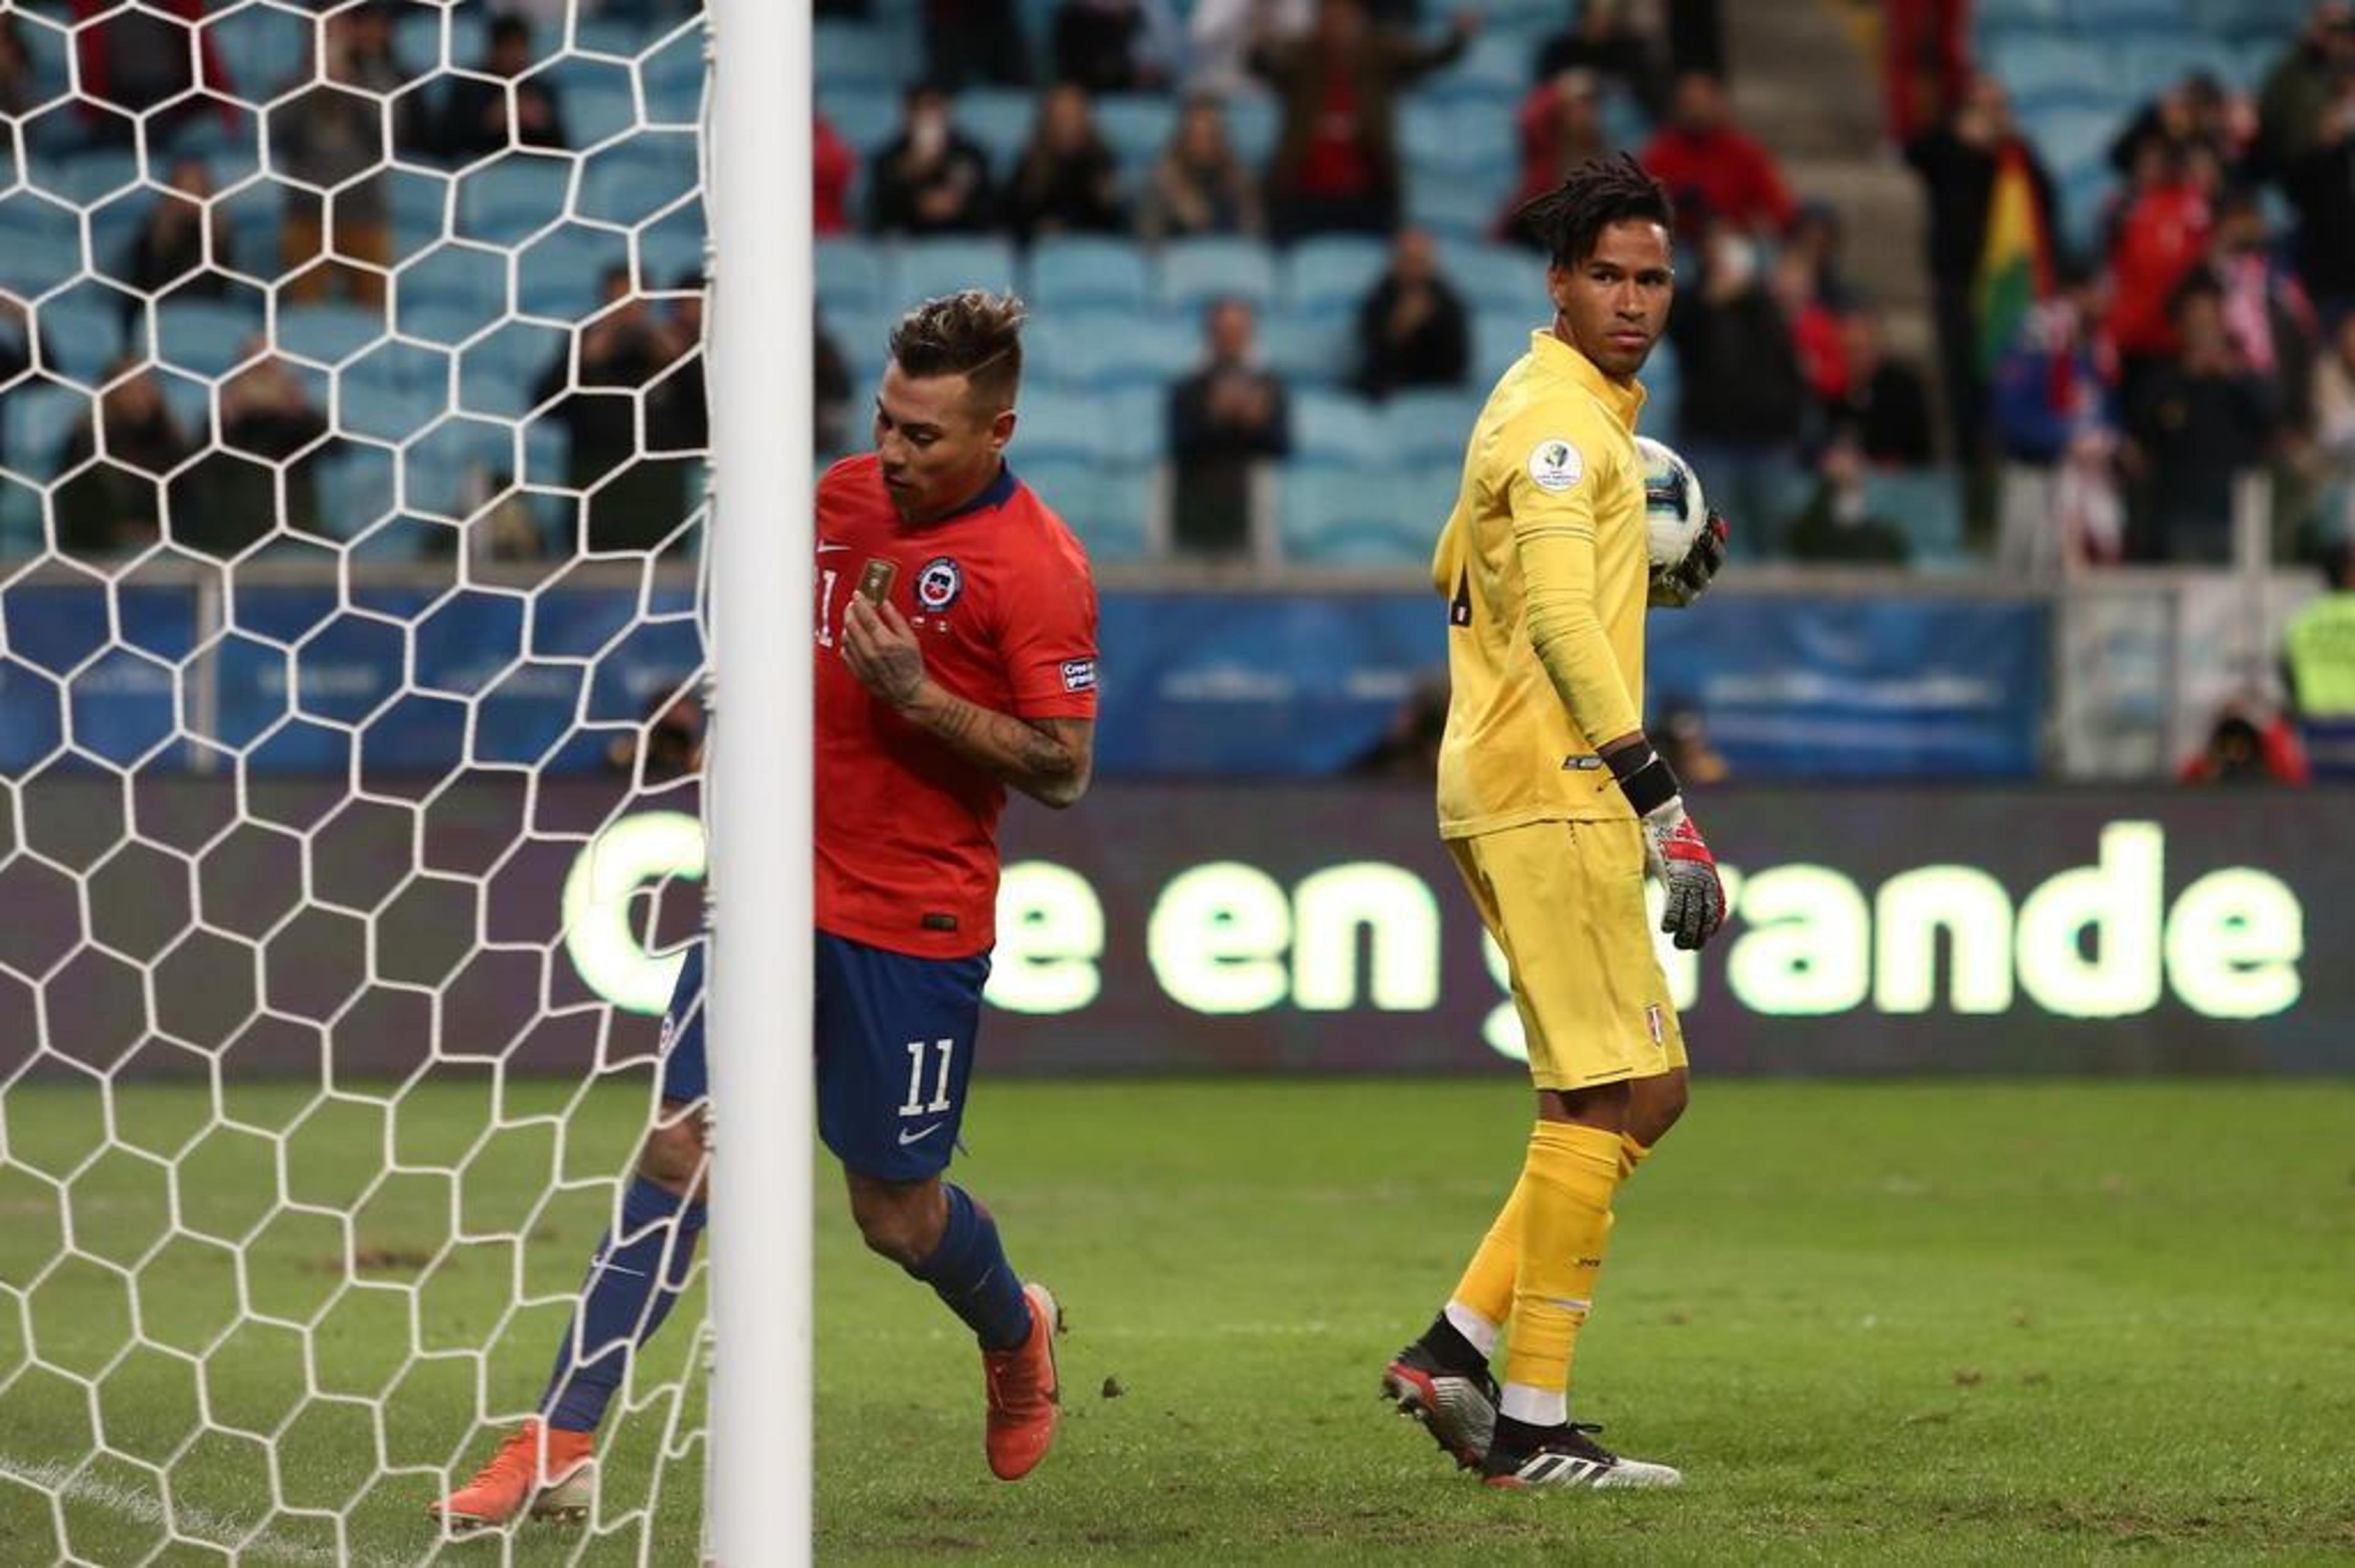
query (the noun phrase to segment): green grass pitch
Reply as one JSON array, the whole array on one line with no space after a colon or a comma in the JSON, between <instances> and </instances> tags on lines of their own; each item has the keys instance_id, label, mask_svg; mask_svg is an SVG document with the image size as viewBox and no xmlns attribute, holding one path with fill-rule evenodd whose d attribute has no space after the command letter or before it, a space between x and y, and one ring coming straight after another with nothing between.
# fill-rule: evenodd
<instances>
[{"instance_id":1,"label":"green grass pitch","mask_svg":"<svg viewBox=\"0 0 2355 1568\"><path fill-rule=\"evenodd\" d=\"M858 1247L829 1173L819 1183L817 1548L825 1562L1333 1562L1355 1559L1612 1563L2355 1560L2355 1086L2339 1083L1700 1083L1686 1123L1628 1190L1578 1368L1576 1409L1625 1449L1686 1468L1680 1493L1495 1495L1455 1475L1420 1431L1383 1412L1373 1392L1382 1358L1427 1318L1510 1180L1528 1116L1525 1090L1495 1081L982 1084L958 1172L998 1213L1017 1263L1064 1297L1065 1435L1046 1467L1017 1488L992 1481L979 1454L979 1375L971 1344L924 1292ZM113 1151L93 1092L41 1085L6 1096L0 1203L0 1563L143 1561L164 1542L166 1498L184 1536L242 1542L245 1563L693 1562L700 1490L699 1402L657 1386L693 1357L699 1294L663 1336L611 1437L599 1527L439 1546L421 1511L453 1449L479 1463L492 1435L474 1424L477 1373L495 1410L534 1396L565 1307L507 1308L517 1288L559 1297L576 1281L644 1102L641 1089L470 1083L413 1090L388 1110L365 1085L301 1119L306 1090L243 1090L228 1107L251 1132L210 1129L200 1091L133 1087L112 1104ZM154 1561L218 1563L228 1553L179 1543ZM442 1248L454 1226L527 1238ZM277 1442L196 1431L199 1412ZM365 1400L383 1401L385 1452L378 1453ZM116 1455L85 1465L100 1421ZM344 1288L346 1229L365 1266Z\"/></svg>"}]
</instances>

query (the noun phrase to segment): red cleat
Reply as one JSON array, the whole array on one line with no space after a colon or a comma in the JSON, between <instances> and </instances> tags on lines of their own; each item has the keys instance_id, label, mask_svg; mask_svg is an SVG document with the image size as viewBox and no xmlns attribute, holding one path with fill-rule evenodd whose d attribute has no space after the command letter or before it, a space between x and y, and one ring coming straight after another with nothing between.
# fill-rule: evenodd
<instances>
[{"instance_id":1,"label":"red cleat","mask_svg":"<svg viewBox=\"0 0 2355 1568\"><path fill-rule=\"evenodd\" d=\"M1000 1480L1013 1481L1023 1477L1039 1463L1052 1445L1060 1417L1058 1380L1052 1340L1060 1328L1060 1311L1050 1292L1034 1282L1024 1287L1033 1327L1028 1340L1013 1349L983 1353L987 1407L985 1446L990 1468Z\"/></svg>"},{"instance_id":2,"label":"red cleat","mask_svg":"<svg viewBox=\"0 0 2355 1568\"><path fill-rule=\"evenodd\" d=\"M531 1518L574 1524L586 1519L593 1493L593 1434L549 1428L534 1418L506 1441L488 1464L465 1487L428 1507L428 1513L453 1534L506 1525L528 1508Z\"/></svg>"}]
</instances>

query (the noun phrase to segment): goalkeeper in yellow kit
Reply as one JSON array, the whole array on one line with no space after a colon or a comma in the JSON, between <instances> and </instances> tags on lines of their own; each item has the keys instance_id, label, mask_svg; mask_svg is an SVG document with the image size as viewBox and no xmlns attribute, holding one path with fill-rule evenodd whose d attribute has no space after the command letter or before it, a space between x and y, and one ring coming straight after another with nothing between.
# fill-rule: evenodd
<instances>
[{"instance_id":1,"label":"goalkeeper in yellow kit","mask_svg":"<svg viewBox=\"0 0 2355 1568\"><path fill-rule=\"evenodd\" d=\"M1649 564L1643 468L1633 441L1645 393L1636 378L1665 326L1673 293L1672 209L1665 188L1626 157L1584 165L1521 215L1547 250L1553 323L1497 384L1470 438L1460 494L1437 546L1433 576L1449 603L1452 699L1437 770L1440 828L1488 929L1507 955L1537 1094L1537 1117L1518 1181L1440 1316L1386 1368L1383 1393L1492 1486L1674 1486L1678 1470L1612 1454L1569 1417L1570 1366L1611 1232L1614 1191L1684 1109L1685 1045L1652 943L1644 887L1647 869L1666 884L1666 929L1680 947L1699 948L1722 922L1724 897L1710 851L1683 807L1678 782L1640 729L1646 604L1690 603L1723 561L1725 525L1712 517L1685 560L1657 571ZM1501 1332L1509 1347L1500 1389L1487 1364Z\"/></svg>"}]
</instances>

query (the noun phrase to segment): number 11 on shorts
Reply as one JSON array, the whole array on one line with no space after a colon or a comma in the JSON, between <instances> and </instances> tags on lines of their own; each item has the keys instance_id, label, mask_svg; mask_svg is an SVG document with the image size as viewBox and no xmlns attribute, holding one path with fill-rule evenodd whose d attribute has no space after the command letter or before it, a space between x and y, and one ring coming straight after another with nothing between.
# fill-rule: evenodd
<instances>
[{"instance_id":1,"label":"number 11 on shorts","mask_svg":"<svg viewBox=\"0 0 2355 1568\"><path fill-rule=\"evenodd\" d=\"M934 1079L932 1098L928 1104L921 1099L927 1046L922 1040L911 1041L905 1046L911 1060L907 1101L899 1110L902 1115L944 1113L951 1108L950 1093L951 1071L954 1044L954 1039L942 1039L931 1043L931 1049L938 1051L938 1061Z\"/></svg>"}]
</instances>

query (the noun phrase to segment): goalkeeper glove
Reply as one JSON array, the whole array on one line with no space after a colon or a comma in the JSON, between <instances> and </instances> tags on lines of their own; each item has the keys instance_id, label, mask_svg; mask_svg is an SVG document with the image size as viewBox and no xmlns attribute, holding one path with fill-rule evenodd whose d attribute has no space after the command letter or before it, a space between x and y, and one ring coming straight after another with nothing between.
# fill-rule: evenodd
<instances>
[{"instance_id":1,"label":"goalkeeper glove","mask_svg":"<svg viewBox=\"0 0 2355 1568\"><path fill-rule=\"evenodd\" d=\"M1663 883L1667 897L1661 926L1679 949L1699 950L1721 925L1727 906L1713 856L1684 807L1678 781L1668 766L1646 741L1638 741L1605 757L1624 794L1635 809L1645 838L1647 870Z\"/></svg>"},{"instance_id":2,"label":"goalkeeper glove","mask_svg":"<svg viewBox=\"0 0 2355 1568\"><path fill-rule=\"evenodd\" d=\"M1731 528L1722 515L1712 510L1703 528L1698 533L1683 560L1672 565L1655 569L1650 577L1647 603L1653 607L1678 608L1688 606L1706 591L1726 560Z\"/></svg>"}]
</instances>

